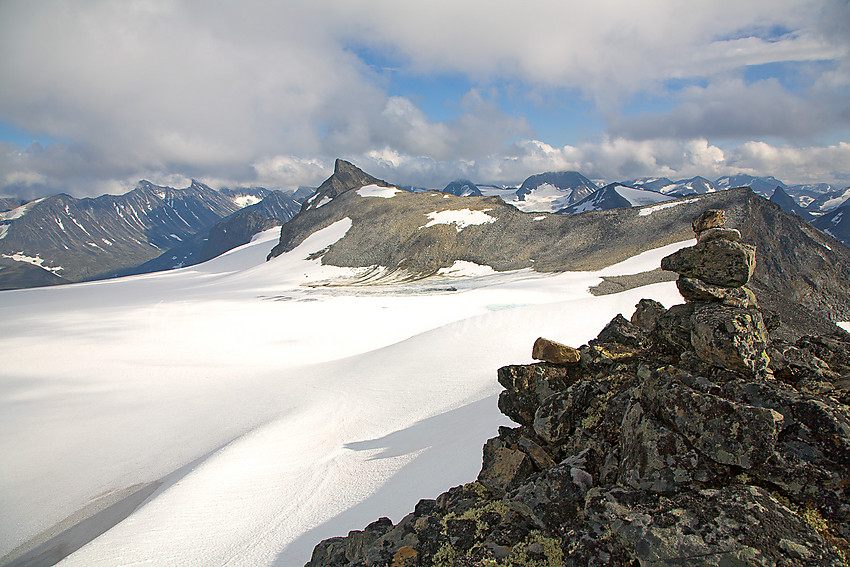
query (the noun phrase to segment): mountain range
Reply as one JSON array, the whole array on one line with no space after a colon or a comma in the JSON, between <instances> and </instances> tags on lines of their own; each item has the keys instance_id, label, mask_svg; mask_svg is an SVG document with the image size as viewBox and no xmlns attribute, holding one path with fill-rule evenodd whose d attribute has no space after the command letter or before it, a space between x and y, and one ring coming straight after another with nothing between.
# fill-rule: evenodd
<instances>
[{"instance_id":1,"label":"mountain range","mask_svg":"<svg viewBox=\"0 0 850 567\"><path fill-rule=\"evenodd\" d=\"M142 181L127 194L78 199L62 194L32 201L0 214L0 290L99 279L197 263L250 240L254 230L270 226L263 219L277 219L279 224L293 216L301 206L286 194L259 189L220 192L194 180L186 189L175 189Z\"/></svg>"},{"instance_id":2,"label":"mountain range","mask_svg":"<svg viewBox=\"0 0 850 567\"><path fill-rule=\"evenodd\" d=\"M428 542L446 540L464 555L475 540L484 556L438 555L432 564L497 564L496 556L528 564L633 564L748 564L766 557L762 564L835 565L848 528L846 486L841 482L847 459L847 339L832 321L850 328L850 251L836 239L745 187L679 197L617 184L610 189L621 197L635 191L654 195L651 204L567 214L521 210L496 195L461 197L438 191L404 191L340 159L334 172L281 228L270 228L246 244L187 270L0 293L0 429L0 449L10 474L0 475L0 564L57 563L86 566L151 562L187 565L304 565L317 541L342 564L355 565L377 543L381 564L404 565L438 553ZM717 254L709 272L673 283L662 258L686 257L696 235L709 250L715 236L744 256ZM581 347L573 366L547 362L497 372L504 365L529 363L532 341L541 335ZM742 257L752 294L708 282ZM222 242L253 213L240 208L213 223ZM39 207L37 203L3 216L7 233ZM448 488L473 479L478 470L496 492ZM732 349L761 373L742 375L735 359L721 360ZM694 219L722 210L726 225L694 225ZM269 199L269 194L219 195L236 207L231 198ZM671 267L685 276L698 259ZM648 501L646 487L662 494Z\"/></svg>"},{"instance_id":3,"label":"mountain range","mask_svg":"<svg viewBox=\"0 0 850 567\"><path fill-rule=\"evenodd\" d=\"M320 208L356 184L387 187L391 184L363 173L337 170L319 189L301 188L294 194L254 187L215 190L194 180L187 189L175 189L141 181L134 190L122 195L80 199L61 194L26 203L12 198L0 202L0 290L74 282L177 268L197 264L249 241L255 234L288 221L298 213ZM701 177L675 181L665 178L641 178L601 187L576 171L538 173L529 177L519 186L478 185L467 179L452 181L440 193L465 198L496 198L495 207L508 204L522 212L573 214L653 204L691 195L707 195L733 187L746 186L777 203L784 211L795 214L846 244L850 241L846 217L850 188L838 189L827 184L789 186L774 178L743 175L723 177L713 182ZM400 187L409 193L429 194L426 188ZM525 252L517 251L516 264Z\"/></svg>"},{"instance_id":4,"label":"mountain range","mask_svg":"<svg viewBox=\"0 0 850 567\"><path fill-rule=\"evenodd\" d=\"M577 202L556 212L567 214L576 214L588 211L594 211L633 207L658 203L670 200L675 197L657 191L634 187L618 183L612 183L598 190Z\"/></svg>"},{"instance_id":5,"label":"mountain range","mask_svg":"<svg viewBox=\"0 0 850 567\"><path fill-rule=\"evenodd\" d=\"M486 265L499 272L527 268L540 272L592 270L616 263L650 249L691 238L691 219L707 208L722 208L730 220L757 249L756 270L750 284L763 306L793 328L808 332L830 326L824 322L850 319L850 249L745 187L675 199L654 192L652 204L636 207L596 210L573 215L522 212L497 197L457 197L439 192L413 193L402 191L363 172L348 162L337 160L335 172L322 187L333 187L334 198L329 190L317 192L313 202L324 201L320 207L305 206L301 213L282 226L280 240L269 255L271 259L294 249L314 233L344 220L352 224L343 237L321 253L324 265L368 269L361 282L373 283L416 280L451 268L457 261ZM651 193L615 185L608 192L629 192ZM644 280L660 281L660 271ZM360 283L355 279L348 279L346 285Z\"/></svg>"}]
</instances>

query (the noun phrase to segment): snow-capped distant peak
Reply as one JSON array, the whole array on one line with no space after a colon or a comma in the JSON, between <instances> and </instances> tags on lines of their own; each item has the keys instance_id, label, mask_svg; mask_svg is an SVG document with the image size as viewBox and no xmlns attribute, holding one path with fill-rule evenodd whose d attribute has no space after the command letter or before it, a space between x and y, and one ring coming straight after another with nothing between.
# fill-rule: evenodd
<instances>
[{"instance_id":1,"label":"snow-capped distant peak","mask_svg":"<svg viewBox=\"0 0 850 567\"><path fill-rule=\"evenodd\" d=\"M234 203L241 208L243 208L257 203L261 201L262 199L254 195L242 195L244 196L239 196L232 199Z\"/></svg>"},{"instance_id":2,"label":"snow-capped distant peak","mask_svg":"<svg viewBox=\"0 0 850 567\"><path fill-rule=\"evenodd\" d=\"M6 212L0 213L0 221L10 221L15 220L23 216L35 205L40 202L44 200L44 197L36 200L32 201L21 206Z\"/></svg>"},{"instance_id":3,"label":"snow-capped distant peak","mask_svg":"<svg viewBox=\"0 0 850 567\"><path fill-rule=\"evenodd\" d=\"M641 206L655 204L673 199L673 197L656 192L628 186L618 183L612 183L574 204L560 211L569 214L574 214L589 211Z\"/></svg>"},{"instance_id":4,"label":"snow-capped distant peak","mask_svg":"<svg viewBox=\"0 0 850 567\"><path fill-rule=\"evenodd\" d=\"M673 198L654 191L640 189L619 185L613 189L633 206L642 206L670 200Z\"/></svg>"}]
</instances>

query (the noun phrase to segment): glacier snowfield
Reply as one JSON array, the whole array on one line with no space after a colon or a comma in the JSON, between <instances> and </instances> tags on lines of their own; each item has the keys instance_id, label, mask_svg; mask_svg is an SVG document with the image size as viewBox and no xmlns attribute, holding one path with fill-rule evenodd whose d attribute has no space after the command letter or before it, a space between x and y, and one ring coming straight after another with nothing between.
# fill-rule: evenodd
<instances>
[{"instance_id":1,"label":"glacier snowfield","mask_svg":"<svg viewBox=\"0 0 850 567\"><path fill-rule=\"evenodd\" d=\"M587 291L605 275L626 275L656 268L661 258L693 240L654 250L598 272L541 274L528 270L501 273L463 262L420 281L364 285L375 270L334 268L306 258L340 239L351 224L345 219L311 236L295 250L266 263L280 229L259 234L251 243L203 264L174 271L56 287L0 292L0 565L35 555L54 558L75 549L60 565L98 566L135 565L304 565L319 540L360 528L384 515L397 522L422 498L432 498L452 486L475 480L480 467L482 445L510 420L498 412L496 371L501 365L530 363L531 344L539 335L578 347L594 336L617 312L629 317L639 299L650 296L668 306L682 302L674 283L663 283L596 298Z\"/></svg>"}]
</instances>

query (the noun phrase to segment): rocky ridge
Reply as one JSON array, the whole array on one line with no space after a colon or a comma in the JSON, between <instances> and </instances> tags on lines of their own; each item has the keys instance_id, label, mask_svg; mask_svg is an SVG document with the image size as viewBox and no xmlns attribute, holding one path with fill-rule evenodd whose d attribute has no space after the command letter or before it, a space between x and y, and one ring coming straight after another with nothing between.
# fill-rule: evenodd
<instances>
[{"instance_id":1,"label":"rocky ridge","mask_svg":"<svg viewBox=\"0 0 850 567\"><path fill-rule=\"evenodd\" d=\"M665 258L662 265L680 274L677 283L686 303L666 309L653 300L641 300L629 321L619 314L590 342L577 349L540 339L533 349L542 362L501 368L499 409L519 425L504 428L484 445L482 469L476 481L452 489L432 500L421 500L397 525L384 517L360 530L319 543L308 566L518 565L771 566L850 565L850 485L847 474L850 458L850 336L841 331L794 341L770 340L756 297L746 284L755 269L756 250L741 241L741 231L726 227L723 211L708 210L692 224L699 243Z\"/></svg>"},{"instance_id":2,"label":"rocky ridge","mask_svg":"<svg viewBox=\"0 0 850 567\"><path fill-rule=\"evenodd\" d=\"M743 187L682 198L648 206L564 215L523 212L496 197L458 197L434 191L418 193L400 191L391 198L362 197L357 190L365 185L391 186L339 159L336 172L324 182L301 212L282 227L280 241L269 254L270 259L295 248L313 233L347 217L353 224L343 238L324 251L320 259L324 264L345 267L382 267L389 278L424 278L461 260L489 266L498 271L530 268L540 272L598 270L648 250L693 238L691 220L706 209L723 209L730 224L740 230L743 240L756 246L756 265L750 286L768 315L768 325L773 333L795 341L800 335L830 333L836 328L830 321L850 321L850 248ZM464 226L431 222L435 214L474 214L488 222ZM661 270L641 275L638 284L643 285L667 279Z\"/></svg>"}]
</instances>

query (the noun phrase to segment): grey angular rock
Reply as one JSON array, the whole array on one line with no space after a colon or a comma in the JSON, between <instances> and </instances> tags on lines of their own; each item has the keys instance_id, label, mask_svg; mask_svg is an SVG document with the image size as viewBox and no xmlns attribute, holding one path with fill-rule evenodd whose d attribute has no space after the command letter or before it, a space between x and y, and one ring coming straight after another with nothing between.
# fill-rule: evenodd
<instances>
[{"instance_id":1,"label":"grey angular rock","mask_svg":"<svg viewBox=\"0 0 850 567\"><path fill-rule=\"evenodd\" d=\"M741 308L721 304L707 303L695 307L692 317L691 341L696 354L706 362L750 375L765 377L770 374L769 366L770 360L767 352L768 336L759 310Z\"/></svg>"},{"instance_id":2,"label":"grey angular rock","mask_svg":"<svg viewBox=\"0 0 850 567\"><path fill-rule=\"evenodd\" d=\"M666 312L665 308L660 302L649 299L641 299L636 306L636 310L630 319L630 322L646 331L651 332L656 328L659 317Z\"/></svg>"},{"instance_id":3,"label":"grey angular rock","mask_svg":"<svg viewBox=\"0 0 850 567\"><path fill-rule=\"evenodd\" d=\"M679 292L687 302L716 302L735 307L748 308L757 308L758 304L754 293L748 288L744 286L738 287L728 287L708 284L699 279L680 276L676 283Z\"/></svg>"},{"instance_id":4,"label":"grey angular rock","mask_svg":"<svg viewBox=\"0 0 850 567\"><path fill-rule=\"evenodd\" d=\"M745 244L722 239L717 239L705 242L701 242L694 246L682 249L662 259L661 265L662 269L675 272L686 277L697 278L709 284L731 287L739 287L747 283L752 276L755 266L755 248Z\"/></svg>"},{"instance_id":5,"label":"grey angular rock","mask_svg":"<svg viewBox=\"0 0 850 567\"><path fill-rule=\"evenodd\" d=\"M581 381L569 387L566 391L552 395L545 400L535 412L533 427L536 434L547 443L554 444L566 439L577 425L585 410L597 393L596 387L590 381Z\"/></svg>"},{"instance_id":6,"label":"grey angular rock","mask_svg":"<svg viewBox=\"0 0 850 567\"><path fill-rule=\"evenodd\" d=\"M702 454L718 463L749 469L763 465L773 454L777 439L782 416L774 410L733 402L712 394L700 392L683 384L678 371L662 369L642 384L641 399L661 421L668 424Z\"/></svg>"},{"instance_id":7,"label":"grey angular rock","mask_svg":"<svg viewBox=\"0 0 850 567\"><path fill-rule=\"evenodd\" d=\"M556 366L545 364L535 364L533 365L513 365L500 368L497 374L498 381L505 389L499 396L498 406L501 411L516 422L520 424L531 426L534 420L534 415L537 409L546 398L566 388L576 380L575 376L584 372L579 368Z\"/></svg>"},{"instance_id":8,"label":"grey angular rock","mask_svg":"<svg viewBox=\"0 0 850 567\"><path fill-rule=\"evenodd\" d=\"M736 229L720 227L706 229L698 234L698 242L705 242L716 239L723 239L733 241L741 241L741 233Z\"/></svg>"},{"instance_id":9,"label":"grey angular rock","mask_svg":"<svg viewBox=\"0 0 850 567\"><path fill-rule=\"evenodd\" d=\"M691 336L692 324L691 319L694 309L692 304L687 303L673 306L658 317L656 325L652 335L659 344L669 351L680 352L691 349Z\"/></svg>"},{"instance_id":10,"label":"grey angular rock","mask_svg":"<svg viewBox=\"0 0 850 567\"><path fill-rule=\"evenodd\" d=\"M624 484L633 488L660 493L672 492L691 483L700 460L698 453L690 447L684 437L661 424L658 420L645 412L640 402L635 402L623 418L621 433L620 450L619 481Z\"/></svg>"},{"instance_id":11,"label":"grey angular rock","mask_svg":"<svg viewBox=\"0 0 850 567\"><path fill-rule=\"evenodd\" d=\"M692 223L692 228L697 235L709 229L716 228L721 228L725 226L726 220L726 215L725 211L718 209L709 209L704 212L694 219Z\"/></svg>"},{"instance_id":12,"label":"grey angular rock","mask_svg":"<svg viewBox=\"0 0 850 567\"><path fill-rule=\"evenodd\" d=\"M483 465L478 477L478 481L489 488L502 492L517 488L533 471L532 462L524 452L506 447L499 438L493 438L486 443L483 452Z\"/></svg>"},{"instance_id":13,"label":"grey angular rock","mask_svg":"<svg viewBox=\"0 0 850 567\"><path fill-rule=\"evenodd\" d=\"M586 513L595 520L610 525L617 535L625 539L642 566L708 566L723 567L740 565L773 567L780 564L838 566L842 564L841 556L803 519L760 487L730 486L719 490L688 491L668 499L650 500L635 492L615 489L607 492L597 489L588 495ZM783 547L795 550L796 557L791 556ZM779 546L783 538L793 545Z\"/></svg>"}]
</instances>

